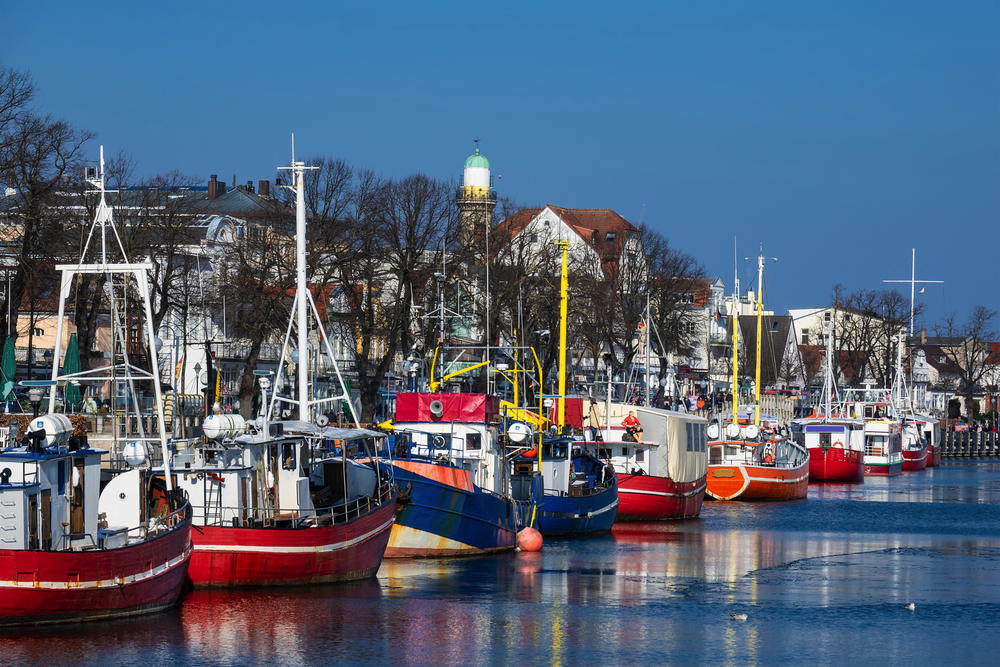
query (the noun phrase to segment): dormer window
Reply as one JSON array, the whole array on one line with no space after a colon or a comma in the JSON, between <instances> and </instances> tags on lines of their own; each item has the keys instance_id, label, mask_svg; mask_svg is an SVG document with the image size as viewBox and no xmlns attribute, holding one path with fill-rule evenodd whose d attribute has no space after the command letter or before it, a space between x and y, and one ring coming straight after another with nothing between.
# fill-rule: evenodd
<instances>
[{"instance_id":1,"label":"dormer window","mask_svg":"<svg viewBox=\"0 0 1000 667\"><path fill-rule=\"evenodd\" d=\"M616 237L616 232L607 232L605 236L605 241L611 243L609 242L614 242Z\"/></svg>"},{"instance_id":2,"label":"dormer window","mask_svg":"<svg viewBox=\"0 0 1000 667\"><path fill-rule=\"evenodd\" d=\"M777 321L773 321L771 326L771 330L773 331L777 331L778 329L778 323Z\"/></svg>"}]
</instances>

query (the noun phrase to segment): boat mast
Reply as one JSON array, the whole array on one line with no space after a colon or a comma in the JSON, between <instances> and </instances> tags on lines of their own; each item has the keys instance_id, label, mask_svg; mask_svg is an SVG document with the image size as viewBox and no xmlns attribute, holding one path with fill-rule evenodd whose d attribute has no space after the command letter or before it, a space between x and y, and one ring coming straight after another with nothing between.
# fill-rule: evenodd
<instances>
[{"instance_id":1,"label":"boat mast","mask_svg":"<svg viewBox=\"0 0 1000 667\"><path fill-rule=\"evenodd\" d=\"M833 390L833 376L832 365L833 361L832 348L832 341L833 323L831 322L827 329L826 369L826 373L823 391L825 397L824 416L829 419L831 415L831 393Z\"/></svg>"},{"instance_id":2,"label":"boat mast","mask_svg":"<svg viewBox=\"0 0 1000 667\"><path fill-rule=\"evenodd\" d=\"M757 311L756 336L756 367L755 390L755 409L754 424L759 426L760 422L761 386L761 351L762 329L762 289L764 262L761 244L761 251L758 258L758 286L757 303L756 307Z\"/></svg>"},{"instance_id":3,"label":"boat mast","mask_svg":"<svg viewBox=\"0 0 1000 667\"><path fill-rule=\"evenodd\" d=\"M568 296L568 240L556 241L556 245L562 247L562 261L560 295L560 336L559 369L559 390L558 427L561 435L565 421L566 381L566 350L567 328Z\"/></svg>"},{"instance_id":4,"label":"boat mast","mask_svg":"<svg viewBox=\"0 0 1000 667\"><path fill-rule=\"evenodd\" d=\"M645 336L646 338L646 357L645 361L646 369L645 396L645 405L650 406L650 376L651 354L651 336L650 307L650 299L647 291L646 318Z\"/></svg>"},{"instance_id":5,"label":"boat mast","mask_svg":"<svg viewBox=\"0 0 1000 667\"><path fill-rule=\"evenodd\" d=\"M739 336L737 306L739 298L739 285L736 243L736 239L734 237L734 292L732 312L732 322L733 332L732 336L733 352L732 366L733 370L732 387L733 419L734 424L738 423L738 348Z\"/></svg>"},{"instance_id":6,"label":"boat mast","mask_svg":"<svg viewBox=\"0 0 1000 667\"><path fill-rule=\"evenodd\" d=\"M297 313L297 346L299 354L299 365L297 363L299 420L310 421L309 411L308 344L307 296L308 285L306 274L306 235L304 189L304 174L305 162L295 161L293 155L292 168L296 191L296 285L297 297L296 301Z\"/></svg>"}]
</instances>

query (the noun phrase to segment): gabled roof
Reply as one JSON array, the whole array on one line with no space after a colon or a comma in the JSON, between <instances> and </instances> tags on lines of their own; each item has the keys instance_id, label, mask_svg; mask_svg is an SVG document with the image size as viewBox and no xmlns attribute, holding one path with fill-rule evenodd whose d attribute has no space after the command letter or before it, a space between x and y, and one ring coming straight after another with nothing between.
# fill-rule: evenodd
<instances>
[{"instance_id":1,"label":"gabled roof","mask_svg":"<svg viewBox=\"0 0 1000 667\"><path fill-rule=\"evenodd\" d=\"M554 213L586 243L596 250L602 260L612 259L616 262L621 255L622 245L628 233L637 231L637 228L611 209L572 209L551 205L541 208L523 209L501 223L501 227L513 237L522 231L546 208ZM612 240L607 240L608 233L615 233Z\"/></svg>"}]
</instances>

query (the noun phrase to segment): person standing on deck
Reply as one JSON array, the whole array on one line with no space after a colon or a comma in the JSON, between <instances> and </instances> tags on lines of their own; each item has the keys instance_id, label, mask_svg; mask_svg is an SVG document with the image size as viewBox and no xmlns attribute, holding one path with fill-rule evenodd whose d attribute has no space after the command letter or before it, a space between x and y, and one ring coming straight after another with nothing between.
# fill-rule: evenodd
<instances>
[{"instance_id":1,"label":"person standing on deck","mask_svg":"<svg viewBox=\"0 0 1000 667\"><path fill-rule=\"evenodd\" d=\"M602 418L600 406L593 397L590 397L590 402L588 418L589 422L588 425L590 429L592 441L604 441L600 431L600 425L602 422Z\"/></svg>"}]
</instances>

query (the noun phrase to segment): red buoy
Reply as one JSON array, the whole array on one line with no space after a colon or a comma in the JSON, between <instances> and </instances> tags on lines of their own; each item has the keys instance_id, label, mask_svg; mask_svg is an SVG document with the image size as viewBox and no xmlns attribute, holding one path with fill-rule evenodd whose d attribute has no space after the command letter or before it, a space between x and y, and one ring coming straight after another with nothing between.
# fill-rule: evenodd
<instances>
[{"instance_id":1,"label":"red buoy","mask_svg":"<svg viewBox=\"0 0 1000 667\"><path fill-rule=\"evenodd\" d=\"M517 545L520 550L524 552L537 552L542 548L543 540L541 533L535 529L528 527L521 530L517 535Z\"/></svg>"}]
</instances>

